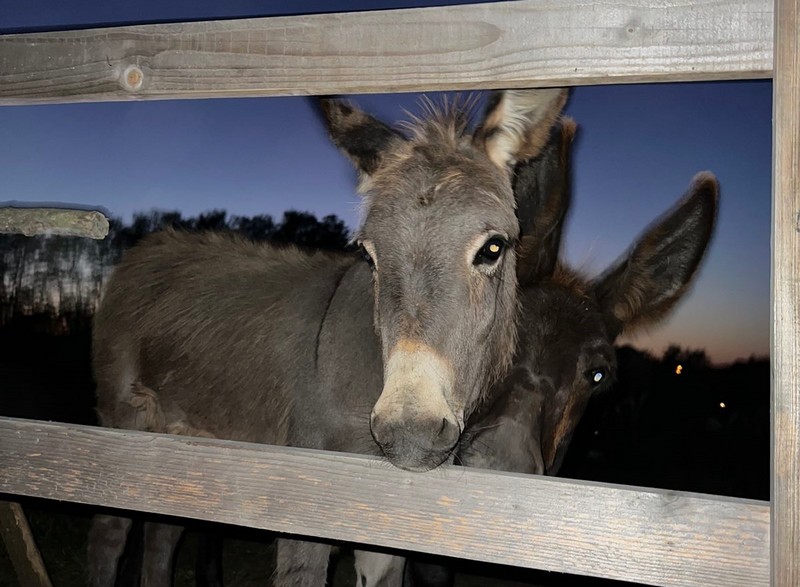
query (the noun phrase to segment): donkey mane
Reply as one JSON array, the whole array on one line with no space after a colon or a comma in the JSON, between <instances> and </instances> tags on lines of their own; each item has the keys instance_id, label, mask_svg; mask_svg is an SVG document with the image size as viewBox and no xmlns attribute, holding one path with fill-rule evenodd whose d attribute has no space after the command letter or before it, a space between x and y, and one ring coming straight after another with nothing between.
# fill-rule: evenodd
<instances>
[{"instance_id":1,"label":"donkey mane","mask_svg":"<svg viewBox=\"0 0 800 587\"><path fill-rule=\"evenodd\" d=\"M232 249L242 253L256 264L281 267L285 266L311 268L351 255L340 252L327 251L299 246L294 244L264 243L251 240L233 231L203 230L192 233L179 228L167 227L160 231L145 235L141 242L148 244L148 256L143 256L139 253L143 247L136 247L128 254L129 258L140 258L140 262L148 262L162 251L180 251L188 255L203 255L208 263L221 262L223 269ZM228 267L233 271L237 267Z\"/></svg>"},{"instance_id":2,"label":"donkey mane","mask_svg":"<svg viewBox=\"0 0 800 587\"><path fill-rule=\"evenodd\" d=\"M443 187L456 192L467 190L477 191L496 201L497 195L480 187L482 183L474 174L478 172L473 163L473 150L479 133L483 142L482 126L477 122L480 116L480 94L474 92L464 95L444 96L437 100L424 95L417 101L421 112L415 114L404 108L405 119L397 122L393 130L405 139L404 145L383 154L383 169L373 176L361 175L357 190L363 197L359 207L359 216L362 220L370 206L376 182L388 182L405 191L415 191L420 188L402 167L418 149L426 152L430 161L440 161L443 173L431 178L429 187L419 198L419 205L427 205ZM359 241L360 233L354 232L352 242ZM453 162L461 153L465 158L459 163Z\"/></svg>"},{"instance_id":3,"label":"donkey mane","mask_svg":"<svg viewBox=\"0 0 800 587\"><path fill-rule=\"evenodd\" d=\"M411 142L414 146L420 145L441 146L451 149L455 149L472 137L469 132L473 127L473 122L478 114L479 94L471 93L465 96L458 94L451 98L445 97L438 101L433 100L427 96L421 96L419 103L422 113L418 115L404 110L407 119L398 123L398 127L407 133Z\"/></svg>"}]
</instances>

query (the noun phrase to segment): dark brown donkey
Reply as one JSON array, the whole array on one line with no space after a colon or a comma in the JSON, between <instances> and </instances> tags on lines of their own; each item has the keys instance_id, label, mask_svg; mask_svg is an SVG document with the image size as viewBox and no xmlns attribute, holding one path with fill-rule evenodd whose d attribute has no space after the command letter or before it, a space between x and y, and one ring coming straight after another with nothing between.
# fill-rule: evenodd
<instances>
[{"instance_id":1,"label":"dark brown donkey","mask_svg":"<svg viewBox=\"0 0 800 587\"><path fill-rule=\"evenodd\" d=\"M687 291L714 232L720 187L712 173L698 173L682 200L641 234L629 251L597 278L588 279L558 261L562 221L549 226L527 225L527 232L535 237L527 251L524 236L518 266L523 311L519 326L519 345L509 375L490 392L489 399L469 420L458 452L462 465L512 472L557 475L573 432L591 396L609 385L614 377L616 363L613 343L620 334L653 325L668 314ZM531 210L567 210L570 197L568 155L572 132L566 123L561 134L562 169L530 166L521 168L515 191L522 207L529 206ZM416 562L406 568L405 585L433 587L452 584L452 568ZM402 565L396 560L360 554L357 564L372 576L391 574L384 569L393 569L394 578L377 581L365 576L362 585L401 585ZM541 214L521 215L526 233L525 219L543 218ZM525 185L538 185L539 189L530 189Z\"/></svg>"},{"instance_id":2,"label":"dark brown donkey","mask_svg":"<svg viewBox=\"0 0 800 587\"><path fill-rule=\"evenodd\" d=\"M258 245L219 234L195 235L167 232L148 237L126 254L107 285L95 322L93 344L99 415L104 426L208 435L237 440L385 455L394 465L411 470L433 469L451 456L468 416L491 384L505 373L513 355L516 337L517 295L515 243L520 238L511 183L514 163L539 153L567 97L564 89L508 91L497 96L476 131L470 132L467 110L452 107L410 124L408 137L344 102L324 101L324 114L333 141L351 157L360 171L365 217L356 235L368 263L353 255L322 255ZM88 548L93 585L113 585L131 520L99 515L93 525ZM275 583L282 585L320 585L324 582L329 546L281 542ZM142 581L150 585L169 585L172 550L149 545L176 543L179 527L148 524ZM365 300L374 300L374 312L364 311Z\"/></svg>"}]
</instances>

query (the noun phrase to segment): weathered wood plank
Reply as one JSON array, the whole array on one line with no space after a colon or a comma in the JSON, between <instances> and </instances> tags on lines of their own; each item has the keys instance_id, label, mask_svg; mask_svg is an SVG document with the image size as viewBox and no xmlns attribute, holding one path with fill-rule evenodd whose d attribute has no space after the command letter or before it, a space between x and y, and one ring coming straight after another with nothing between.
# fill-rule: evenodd
<instances>
[{"instance_id":1,"label":"weathered wood plank","mask_svg":"<svg viewBox=\"0 0 800 587\"><path fill-rule=\"evenodd\" d=\"M0 207L0 233L21 234L26 236L45 235L78 236L96 239L104 239L110 229L108 219L100 212L92 210L83 210L52 208L24 207Z\"/></svg>"},{"instance_id":2,"label":"weathered wood plank","mask_svg":"<svg viewBox=\"0 0 800 587\"><path fill-rule=\"evenodd\" d=\"M75 31L0 36L0 104L150 99L418 91L687 80L768 77L772 69L773 4L768 0L610 0L521 0L513 2L402 10L120 27Z\"/></svg>"},{"instance_id":3,"label":"weathered wood plank","mask_svg":"<svg viewBox=\"0 0 800 587\"><path fill-rule=\"evenodd\" d=\"M772 585L776 587L794 587L800 584L800 314L797 307L800 302L800 0L777 0L776 5L775 72L773 91L773 167L772 318L773 404Z\"/></svg>"},{"instance_id":4,"label":"weathered wood plank","mask_svg":"<svg viewBox=\"0 0 800 587\"><path fill-rule=\"evenodd\" d=\"M3 418L0 422L0 492L197 518L292 533L442 554L451 556L667 586L740 587L766 586L769 580L769 504L668 491L650 490L457 468L425 474L408 473L372 459L350 455Z\"/></svg>"},{"instance_id":5,"label":"weathered wood plank","mask_svg":"<svg viewBox=\"0 0 800 587\"><path fill-rule=\"evenodd\" d=\"M16 573L20 585L28 587L53 587L21 505L14 502L0 501L0 535Z\"/></svg>"}]
</instances>

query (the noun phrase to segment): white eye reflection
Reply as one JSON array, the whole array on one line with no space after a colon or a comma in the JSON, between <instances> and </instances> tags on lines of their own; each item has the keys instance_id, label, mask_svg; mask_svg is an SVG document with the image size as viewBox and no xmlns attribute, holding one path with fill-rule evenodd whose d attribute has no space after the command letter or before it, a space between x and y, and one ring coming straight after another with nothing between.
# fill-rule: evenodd
<instances>
[{"instance_id":1,"label":"white eye reflection","mask_svg":"<svg viewBox=\"0 0 800 587\"><path fill-rule=\"evenodd\" d=\"M592 386L596 387L605 380L606 376L606 371L602 368L599 368L588 371L586 374Z\"/></svg>"}]
</instances>

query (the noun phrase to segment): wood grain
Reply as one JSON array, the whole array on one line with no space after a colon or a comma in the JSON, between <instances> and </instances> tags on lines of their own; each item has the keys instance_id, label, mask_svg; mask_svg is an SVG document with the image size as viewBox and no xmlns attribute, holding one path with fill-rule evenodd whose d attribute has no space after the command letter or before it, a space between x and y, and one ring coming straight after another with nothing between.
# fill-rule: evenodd
<instances>
[{"instance_id":1,"label":"wood grain","mask_svg":"<svg viewBox=\"0 0 800 587\"><path fill-rule=\"evenodd\" d=\"M15 502L0 501L0 535L15 571L19 584L28 587L53 587L50 579L21 505Z\"/></svg>"},{"instance_id":2,"label":"wood grain","mask_svg":"<svg viewBox=\"0 0 800 587\"><path fill-rule=\"evenodd\" d=\"M769 585L769 504L708 496L456 468L423 474L403 472L375 459L334 453L2 418L0 422L0 493L17 494L203 519L311 536L427 552L500 563L667 586L752 587Z\"/></svg>"},{"instance_id":3,"label":"wood grain","mask_svg":"<svg viewBox=\"0 0 800 587\"><path fill-rule=\"evenodd\" d=\"M78 31L7 35L0 37L0 104L348 93L392 92L769 77L772 70L773 3L766 0L521 0L512 2L400 10L120 27Z\"/></svg>"},{"instance_id":4,"label":"wood grain","mask_svg":"<svg viewBox=\"0 0 800 587\"><path fill-rule=\"evenodd\" d=\"M98 239L104 239L110 229L108 219L100 212L92 210L79 210L55 208L21 207L0 207L0 233L21 234L26 236L47 235L76 236Z\"/></svg>"},{"instance_id":5,"label":"wood grain","mask_svg":"<svg viewBox=\"0 0 800 587\"><path fill-rule=\"evenodd\" d=\"M776 5L775 69L773 91L773 175L772 310L773 412L772 583L773 587L795 587L800 584L800 368L800 315L797 310L800 298L800 0L777 0Z\"/></svg>"}]
</instances>

